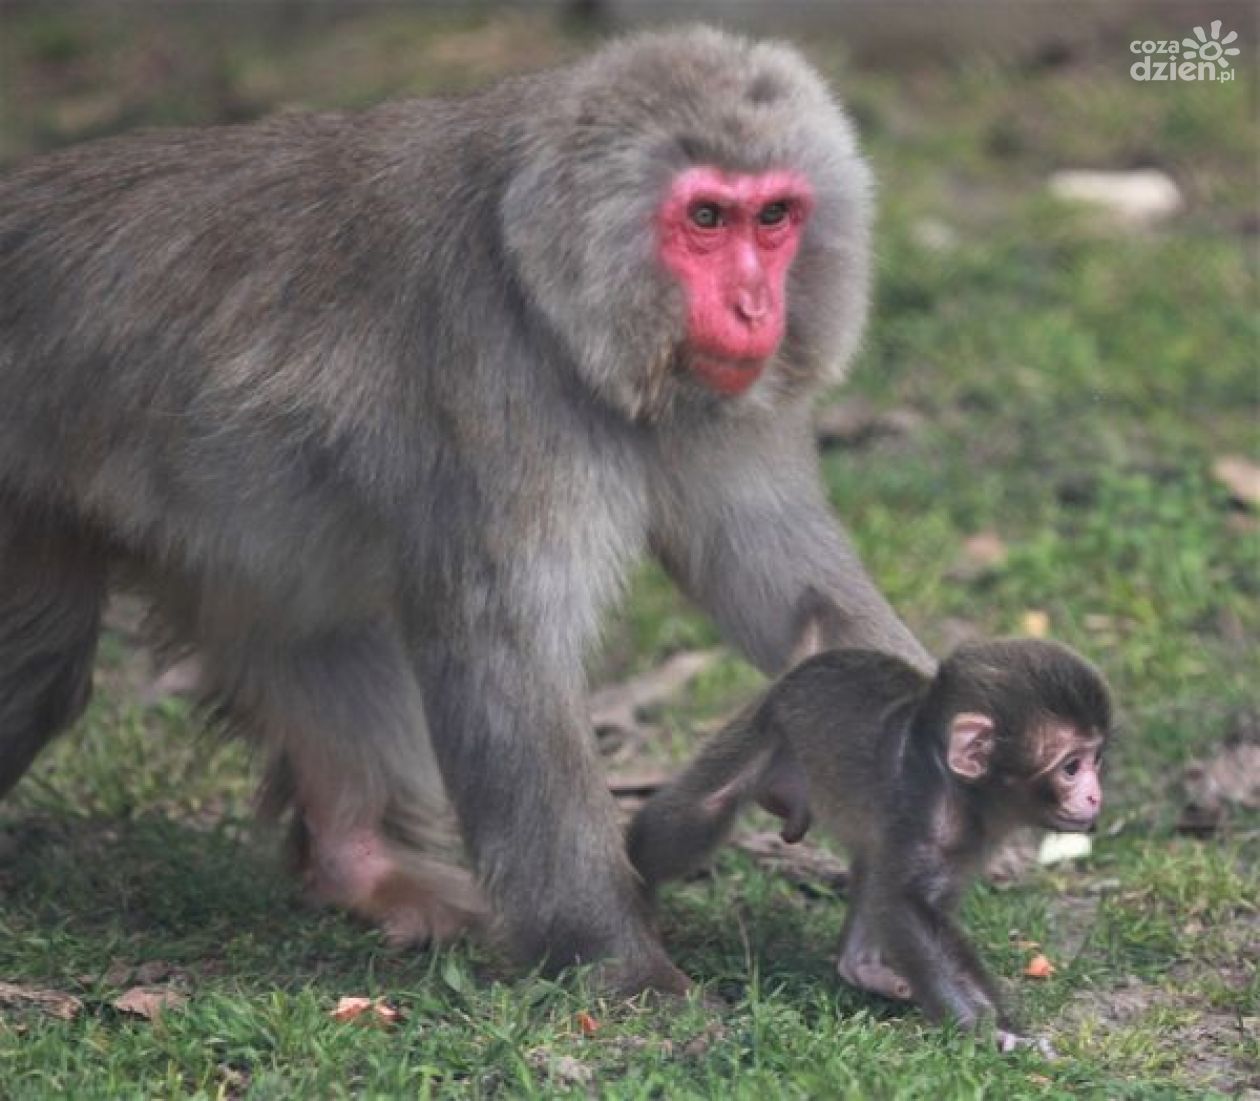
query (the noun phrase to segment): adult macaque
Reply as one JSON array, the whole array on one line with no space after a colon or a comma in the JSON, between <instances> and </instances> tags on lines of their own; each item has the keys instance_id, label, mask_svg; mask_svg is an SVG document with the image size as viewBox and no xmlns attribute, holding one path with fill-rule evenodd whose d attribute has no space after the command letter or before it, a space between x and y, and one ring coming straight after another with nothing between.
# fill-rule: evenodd
<instances>
[{"instance_id":1,"label":"adult macaque","mask_svg":"<svg viewBox=\"0 0 1260 1101\"><path fill-rule=\"evenodd\" d=\"M756 704L711 739L691 766L643 807L629 829L630 856L649 886L692 870L722 841L740 807L754 801L785 820L783 838L798 841L815 816L848 847L852 858L849 903L837 964L841 977L859 987L893 998L914 998L931 1017L973 1027L988 1019L997 1025L1003 1047L1015 1040L995 987L952 915L966 886L980 869L987 850L1022 824L1074 832L1092 828L1101 807L1100 760L1111 726L1109 692L1098 671L1070 650L1049 642L1014 640L962 647L941 664L933 680L895 656L863 650L835 650L816 655L790 671Z\"/></svg>"},{"instance_id":2,"label":"adult macaque","mask_svg":"<svg viewBox=\"0 0 1260 1101\"><path fill-rule=\"evenodd\" d=\"M32 161L0 183L0 792L16 781L42 746L82 710L107 582L118 577L146 591L175 639L200 653L213 698L273 759L272 794L291 805L308 874L322 893L416 940L456 930L480 905L472 882L441 858L447 794L481 885L521 958L558 965L603 959L620 989L683 987L655 934L591 745L584 707L583 651L635 559L649 547L758 667L779 670L798 643L807 607L833 608L833 641L885 650L923 669L932 663L868 578L825 503L810 431L810 396L842 374L861 331L867 288L870 179L849 124L820 79L793 50L702 30L627 38L566 69L512 80L466 99L392 103L358 114L286 115L248 126L153 132L83 146Z\"/></svg>"}]
</instances>

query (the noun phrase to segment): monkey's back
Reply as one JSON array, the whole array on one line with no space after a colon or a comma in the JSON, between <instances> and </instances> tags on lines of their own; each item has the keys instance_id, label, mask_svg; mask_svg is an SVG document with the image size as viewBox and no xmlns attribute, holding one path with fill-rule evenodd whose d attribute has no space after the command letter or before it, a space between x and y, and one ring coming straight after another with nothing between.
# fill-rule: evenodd
<instances>
[{"instance_id":1,"label":"monkey's back","mask_svg":"<svg viewBox=\"0 0 1260 1101\"><path fill-rule=\"evenodd\" d=\"M312 595L368 588L367 605L388 597L399 552L387 532L404 509L424 516L438 458L472 454L445 408L464 409L467 422L490 423L477 398L492 391L473 375L490 372L487 336L472 331L475 318L517 319L502 282L461 280L459 271L499 266L496 213L506 136L502 99L547 96L546 83L532 78L461 100L404 101L357 113L291 114L226 128L155 130L98 141L40 157L0 178L0 501L42 500L106 533L120 555L139 560L180 556L194 573L211 560L253 585L292 575L292 562L304 560ZM500 324L497 338L509 345L514 333Z\"/></svg>"},{"instance_id":2,"label":"monkey's back","mask_svg":"<svg viewBox=\"0 0 1260 1101\"><path fill-rule=\"evenodd\" d=\"M811 805L826 827L852 850L866 850L881 832L878 823L900 771L899 760L909 718L929 683L926 677L907 662L891 655L871 650L835 649L818 654L789 671L772 689L763 704L763 720L786 738L803 766L811 792Z\"/></svg>"},{"instance_id":3,"label":"monkey's back","mask_svg":"<svg viewBox=\"0 0 1260 1101\"><path fill-rule=\"evenodd\" d=\"M73 421L78 454L88 451L109 416L125 413L136 422L178 417L207 423L239 411L239 393L254 387L298 411L320 407L335 417L328 376L339 368L357 374L355 391L335 395L343 412L386 391L397 401L399 379L381 377L398 363L403 340L412 339L423 349L423 321L437 311L380 308L411 298L413 308L436 289L421 279L398 285L409 254L448 248L451 234L472 246L475 237L462 223L470 197L447 218L436 210L472 178L482 112L476 99L460 105L440 101L391 104L357 115L341 113L283 115L252 124L196 130L153 130L90 143L41 157L0 179L0 435L18 434L47 408ZM85 372L97 383L84 393Z\"/></svg>"}]
</instances>

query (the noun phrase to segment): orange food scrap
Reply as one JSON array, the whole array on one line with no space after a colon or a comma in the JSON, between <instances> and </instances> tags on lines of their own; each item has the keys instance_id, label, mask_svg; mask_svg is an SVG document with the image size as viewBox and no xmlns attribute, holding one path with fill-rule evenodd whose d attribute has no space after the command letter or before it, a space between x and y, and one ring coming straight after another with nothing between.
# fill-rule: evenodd
<instances>
[{"instance_id":1,"label":"orange food scrap","mask_svg":"<svg viewBox=\"0 0 1260 1101\"><path fill-rule=\"evenodd\" d=\"M583 1035L589 1036L594 1034L600 1028L600 1024L597 1019L584 1010L580 1010L576 1013L575 1018L579 1028Z\"/></svg>"},{"instance_id":2,"label":"orange food scrap","mask_svg":"<svg viewBox=\"0 0 1260 1101\"><path fill-rule=\"evenodd\" d=\"M1036 954L1028 963L1024 972L1029 978L1046 979L1055 973L1055 967L1044 954Z\"/></svg>"}]
</instances>

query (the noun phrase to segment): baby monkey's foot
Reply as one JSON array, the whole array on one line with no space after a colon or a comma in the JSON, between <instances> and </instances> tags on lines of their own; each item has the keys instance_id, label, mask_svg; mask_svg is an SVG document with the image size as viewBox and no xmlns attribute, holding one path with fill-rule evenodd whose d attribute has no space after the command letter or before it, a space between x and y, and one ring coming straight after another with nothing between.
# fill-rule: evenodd
<instances>
[{"instance_id":1,"label":"baby monkey's foot","mask_svg":"<svg viewBox=\"0 0 1260 1101\"><path fill-rule=\"evenodd\" d=\"M905 978L884 964L877 952L844 952L837 961L837 971L841 978L855 987L895 1000L910 1000L912 996L910 984Z\"/></svg>"}]
</instances>

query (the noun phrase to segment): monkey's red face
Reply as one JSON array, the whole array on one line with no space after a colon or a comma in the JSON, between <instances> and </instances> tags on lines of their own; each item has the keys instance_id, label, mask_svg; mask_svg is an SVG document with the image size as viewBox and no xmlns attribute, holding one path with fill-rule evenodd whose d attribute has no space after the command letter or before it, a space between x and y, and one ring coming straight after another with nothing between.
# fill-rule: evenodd
<instances>
[{"instance_id":1,"label":"monkey's red face","mask_svg":"<svg viewBox=\"0 0 1260 1101\"><path fill-rule=\"evenodd\" d=\"M1084 831L1092 827L1101 809L1102 799L1100 772L1103 744L1101 739L1082 737L1070 726L1047 732L1046 741L1050 747L1057 742L1060 747L1040 776L1049 808L1044 825L1063 831Z\"/></svg>"},{"instance_id":2,"label":"monkey's red face","mask_svg":"<svg viewBox=\"0 0 1260 1101\"><path fill-rule=\"evenodd\" d=\"M659 212L660 256L666 268L680 282L686 302L686 341L689 367L701 383L723 395L737 395L752 386L781 342L786 326L786 281L812 201L812 192L802 175L784 170L753 174L728 174L711 167L694 167L682 173L674 181Z\"/></svg>"}]
</instances>

